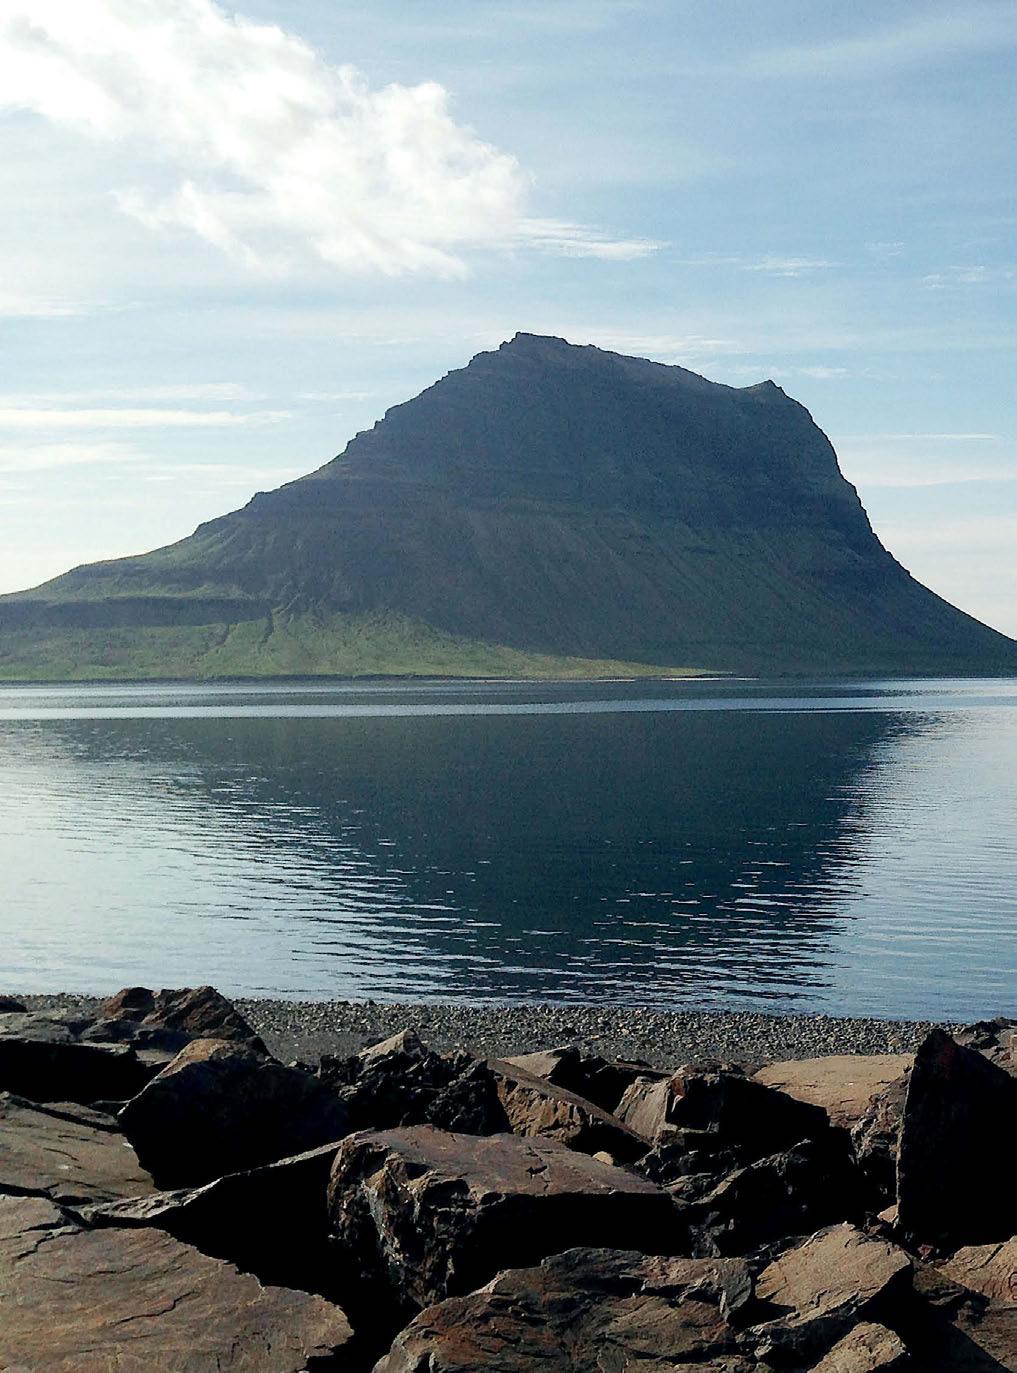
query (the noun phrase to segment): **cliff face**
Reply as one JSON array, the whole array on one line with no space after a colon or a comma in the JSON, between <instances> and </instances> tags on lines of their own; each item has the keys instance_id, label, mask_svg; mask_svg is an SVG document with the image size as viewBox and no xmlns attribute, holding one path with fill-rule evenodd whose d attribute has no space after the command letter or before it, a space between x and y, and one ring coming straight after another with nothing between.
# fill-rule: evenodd
<instances>
[{"instance_id":1,"label":"cliff face","mask_svg":"<svg viewBox=\"0 0 1017 1373\"><path fill-rule=\"evenodd\" d=\"M877 541L855 491L839 472L834 451L807 411L771 382L741 389L715 384L685 370L530 335L519 335L386 414L330 464L203 527L181 543L145 556L81 568L29 593L0 600L0 631L132 629L263 622L266 641L288 624L356 625L400 624L400 633L504 646L522 653L738 671L1007 671L1017 667L1017 644L958 611L913 580Z\"/></svg>"}]
</instances>

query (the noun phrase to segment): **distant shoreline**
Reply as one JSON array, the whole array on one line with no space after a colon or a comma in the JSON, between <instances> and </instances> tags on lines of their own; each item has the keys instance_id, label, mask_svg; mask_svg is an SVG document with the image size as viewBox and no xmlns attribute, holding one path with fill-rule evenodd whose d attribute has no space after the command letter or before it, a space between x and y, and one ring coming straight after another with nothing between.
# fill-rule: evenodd
<instances>
[{"instance_id":1,"label":"distant shoreline","mask_svg":"<svg viewBox=\"0 0 1017 1373\"><path fill-rule=\"evenodd\" d=\"M434 1049L468 1048L482 1055L500 1057L573 1043L608 1058L638 1059L659 1067L675 1066L693 1058L710 1058L756 1066L768 1062L843 1054L892 1054L912 1052L937 1022L734 1010L682 1010L655 1012L640 1008L534 1004L497 1006L485 1005L342 1001L305 1001L236 997L234 1003L279 1059L314 1061L324 1053L349 1055L404 1028L412 1028ZM102 998L75 994L27 995L4 988L33 1008L92 1011ZM986 1008L985 1015L997 1014L996 1008Z\"/></svg>"}]
</instances>

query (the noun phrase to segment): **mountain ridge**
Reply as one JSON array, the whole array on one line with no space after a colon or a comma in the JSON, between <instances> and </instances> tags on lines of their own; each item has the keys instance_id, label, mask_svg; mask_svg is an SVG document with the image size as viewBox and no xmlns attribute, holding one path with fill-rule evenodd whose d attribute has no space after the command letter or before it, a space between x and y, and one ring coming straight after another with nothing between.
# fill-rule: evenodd
<instances>
[{"instance_id":1,"label":"mountain ridge","mask_svg":"<svg viewBox=\"0 0 1017 1373\"><path fill-rule=\"evenodd\" d=\"M633 668L722 672L988 672L1017 670L1017 644L958 610L915 581L881 544L830 443L807 410L772 381L734 388L681 368L522 332L394 407L323 466L197 528L194 535L146 555L83 566L27 592L0 598L0 676L31 669L30 640L76 633L83 667L130 673L130 633L215 627L223 643L241 626L261 625L262 645L296 626L316 672L358 672L363 659L348 656L351 635L365 647L376 626L376 668L397 671L438 658L454 673L457 652L480 672L486 644L494 658ZM229 658L236 675L257 675L279 656L249 647ZM80 641L116 629L119 645ZM347 644L346 655L323 651L329 635ZM431 645L420 660L413 656L414 637ZM308 650L318 624L323 653Z\"/></svg>"}]
</instances>

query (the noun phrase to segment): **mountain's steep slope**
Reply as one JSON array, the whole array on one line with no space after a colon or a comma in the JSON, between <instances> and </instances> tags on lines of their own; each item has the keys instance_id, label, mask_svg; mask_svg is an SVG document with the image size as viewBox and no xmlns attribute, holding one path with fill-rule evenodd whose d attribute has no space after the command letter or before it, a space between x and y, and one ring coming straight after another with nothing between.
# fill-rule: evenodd
<instances>
[{"instance_id":1,"label":"mountain's steep slope","mask_svg":"<svg viewBox=\"0 0 1017 1373\"><path fill-rule=\"evenodd\" d=\"M917 583L877 541L854 489L839 472L834 450L805 409L771 382L736 390L690 372L541 336L519 335L389 413L327 466L202 527L182 542L148 555L80 568L31 592L0 599L0 675L31 667L32 653L61 653L63 662L107 654L110 672L173 673L183 643L193 672L412 671L528 671L566 659L735 671L1009 671L1017 668L1017 644L965 615Z\"/></svg>"}]
</instances>

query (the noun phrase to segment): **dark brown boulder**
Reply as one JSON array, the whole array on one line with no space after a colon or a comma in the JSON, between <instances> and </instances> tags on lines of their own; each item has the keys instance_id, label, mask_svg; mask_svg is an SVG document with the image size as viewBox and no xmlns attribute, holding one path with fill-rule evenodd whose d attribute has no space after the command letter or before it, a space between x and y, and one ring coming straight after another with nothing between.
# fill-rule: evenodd
<instances>
[{"instance_id":1,"label":"dark brown boulder","mask_svg":"<svg viewBox=\"0 0 1017 1373\"><path fill-rule=\"evenodd\" d=\"M352 1331L341 1309L315 1295L260 1284L257 1279L185 1245L161 1231L87 1230L72 1222L48 1201L0 1197L0 1357L5 1368L67 1373L233 1373L294 1373L338 1356L351 1345Z\"/></svg>"},{"instance_id":2,"label":"dark brown boulder","mask_svg":"<svg viewBox=\"0 0 1017 1373\"><path fill-rule=\"evenodd\" d=\"M249 1024L228 999L209 985L196 988L165 989L155 992L143 987L126 988L104 1002L97 1015L98 1027L108 1027L107 1033L119 1021L151 1031L163 1031L167 1044L175 1035L179 1041L171 1046L178 1049L191 1039L214 1038L243 1044L257 1051L265 1052L265 1046Z\"/></svg>"},{"instance_id":3,"label":"dark brown boulder","mask_svg":"<svg viewBox=\"0 0 1017 1373\"><path fill-rule=\"evenodd\" d=\"M157 1069L142 1060L127 1046L78 1043L77 1032L81 1027L76 1021L44 1015L11 1013L0 1017L0 1089L39 1102L58 1101L88 1104L101 1099L126 1099L141 1089Z\"/></svg>"},{"instance_id":4,"label":"dark brown boulder","mask_svg":"<svg viewBox=\"0 0 1017 1373\"><path fill-rule=\"evenodd\" d=\"M681 1237L673 1205L668 1195L646 1180L573 1151L553 1140L501 1134L484 1137L452 1134L425 1126L382 1132L363 1132L345 1139L335 1161L328 1196L333 1231L379 1294L383 1291L405 1313L476 1288L504 1268L528 1266L563 1248L593 1244L659 1253L675 1252Z\"/></svg>"},{"instance_id":5,"label":"dark brown boulder","mask_svg":"<svg viewBox=\"0 0 1017 1373\"><path fill-rule=\"evenodd\" d=\"M575 1094L499 1059L477 1060L436 1098L427 1112L427 1121L448 1130L487 1134L509 1131L521 1136L557 1139L568 1147L589 1154L604 1152L619 1162L632 1162L647 1152L647 1143L610 1113Z\"/></svg>"},{"instance_id":6,"label":"dark brown boulder","mask_svg":"<svg viewBox=\"0 0 1017 1373\"><path fill-rule=\"evenodd\" d=\"M664 1142L674 1129L707 1131L760 1157L788 1148L805 1139L814 1138L830 1129L827 1114L822 1108L796 1100L772 1088L731 1071L706 1071L691 1066L662 1081L644 1078L636 1081L625 1093L616 1112L624 1124L652 1144Z\"/></svg>"},{"instance_id":7,"label":"dark brown boulder","mask_svg":"<svg viewBox=\"0 0 1017 1373\"><path fill-rule=\"evenodd\" d=\"M322 1057L317 1076L343 1101L351 1129L388 1129L427 1122L431 1108L437 1097L475 1061L467 1054L437 1054L426 1047L413 1031L405 1030L348 1058Z\"/></svg>"},{"instance_id":8,"label":"dark brown boulder","mask_svg":"<svg viewBox=\"0 0 1017 1373\"><path fill-rule=\"evenodd\" d=\"M34 1103L5 1093L0 1095L0 1193L41 1196L64 1205L76 1205L147 1196L155 1191L151 1177L142 1169L135 1154L112 1119L72 1103L52 1105Z\"/></svg>"},{"instance_id":9,"label":"dark brown boulder","mask_svg":"<svg viewBox=\"0 0 1017 1373\"><path fill-rule=\"evenodd\" d=\"M563 1046L553 1049L506 1057L503 1062L565 1089L611 1113L615 1113L625 1091L638 1079L661 1080L671 1075L638 1061L607 1060L598 1055L583 1053L577 1046Z\"/></svg>"},{"instance_id":10,"label":"dark brown boulder","mask_svg":"<svg viewBox=\"0 0 1017 1373\"><path fill-rule=\"evenodd\" d=\"M794 1362L828 1349L861 1320L877 1319L907 1297L912 1267L910 1257L893 1244L867 1235L849 1224L824 1228L796 1248L786 1251L761 1273L756 1284L756 1296L782 1313L774 1319L753 1328L762 1342L762 1352L774 1363Z\"/></svg>"},{"instance_id":11,"label":"dark brown boulder","mask_svg":"<svg viewBox=\"0 0 1017 1373\"><path fill-rule=\"evenodd\" d=\"M1009 1166L992 1166L1000 1145L1000 1131L1017 1119L1017 1079L975 1050L961 1046L942 1030L934 1029L919 1048L907 1090L900 1139L897 1175L898 1222L901 1233L916 1241L947 1249L1008 1239L1017 1231L1017 1173Z\"/></svg>"},{"instance_id":12,"label":"dark brown boulder","mask_svg":"<svg viewBox=\"0 0 1017 1373\"><path fill-rule=\"evenodd\" d=\"M833 1131L828 1138L804 1142L792 1149L734 1170L703 1196L698 1188L678 1185L670 1189L678 1202L693 1197L683 1211L692 1252L702 1255L733 1255L753 1253L789 1237L805 1235L836 1222L860 1222L864 1216L864 1199L859 1177L845 1136Z\"/></svg>"},{"instance_id":13,"label":"dark brown boulder","mask_svg":"<svg viewBox=\"0 0 1017 1373\"><path fill-rule=\"evenodd\" d=\"M640 1373L664 1373L675 1368L740 1370L756 1366L740 1358L737 1321L752 1293L751 1276L745 1264L737 1259L715 1260L657 1257L606 1249L574 1249L546 1259L537 1267L502 1272L476 1293L452 1298L422 1311L396 1339L389 1354L378 1363L374 1373L529 1373L536 1368L586 1373L639 1368Z\"/></svg>"},{"instance_id":14,"label":"dark brown boulder","mask_svg":"<svg viewBox=\"0 0 1017 1373\"><path fill-rule=\"evenodd\" d=\"M139 1199L75 1208L89 1227L159 1228L213 1256L230 1261L265 1282L312 1291L335 1299L338 1295L330 1249L326 1192L338 1145L332 1144L259 1168L227 1175L199 1187L157 1192Z\"/></svg>"},{"instance_id":15,"label":"dark brown boulder","mask_svg":"<svg viewBox=\"0 0 1017 1373\"><path fill-rule=\"evenodd\" d=\"M340 1139L347 1131L347 1116L341 1102L309 1072L285 1066L242 1045L211 1039L193 1041L119 1113L119 1124L161 1187L196 1186L225 1174L258 1167Z\"/></svg>"}]
</instances>

